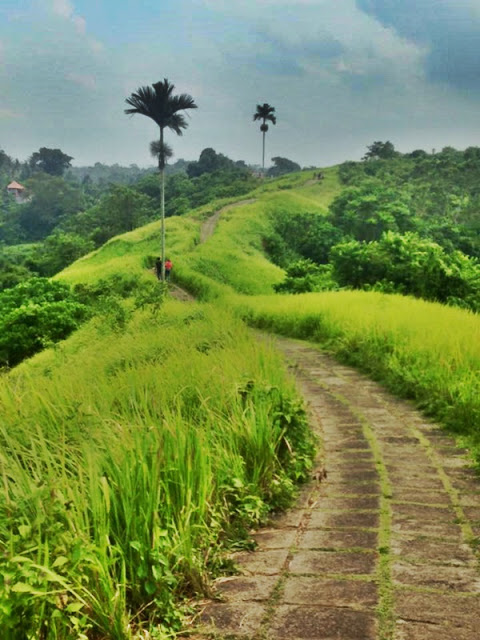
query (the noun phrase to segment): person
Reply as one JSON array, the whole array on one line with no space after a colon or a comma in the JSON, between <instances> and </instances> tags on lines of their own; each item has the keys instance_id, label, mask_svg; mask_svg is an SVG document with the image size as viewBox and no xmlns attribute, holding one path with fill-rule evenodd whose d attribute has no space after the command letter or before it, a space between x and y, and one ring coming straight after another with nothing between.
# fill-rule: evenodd
<instances>
[{"instance_id":1,"label":"person","mask_svg":"<svg viewBox=\"0 0 480 640\"><path fill-rule=\"evenodd\" d=\"M165 279L168 281L170 278L170 274L172 267L173 266L171 261L167 258L165 261Z\"/></svg>"},{"instance_id":2,"label":"person","mask_svg":"<svg viewBox=\"0 0 480 640\"><path fill-rule=\"evenodd\" d=\"M155 262L155 272L158 279L160 280L162 275L162 261L160 257L157 257L157 258Z\"/></svg>"}]
</instances>

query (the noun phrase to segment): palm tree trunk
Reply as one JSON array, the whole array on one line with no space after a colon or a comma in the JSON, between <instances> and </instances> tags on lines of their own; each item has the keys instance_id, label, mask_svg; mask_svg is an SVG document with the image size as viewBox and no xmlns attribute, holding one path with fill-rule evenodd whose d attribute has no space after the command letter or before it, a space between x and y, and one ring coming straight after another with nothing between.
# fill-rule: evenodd
<instances>
[{"instance_id":1,"label":"palm tree trunk","mask_svg":"<svg viewBox=\"0 0 480 640\"><path fill-rule=\"evenodd\" d=\"M264 174L265 162L265 131L263 131L263 141L262 160L262 174Z\"/></svg>"},{"instance_id":2,"label":"palm tree trunk","mask_svg":"<svg viewBox=\"0 0 480 640\"><path fill-rule=\"evenodd\" d=\"M163 144L163 129L160 127L160 153L159 157L160 173L161 208L161 259L162 263L161 270L161 281L165 283L165 169L164 171L165 161L162 154Z\"/></svg>"}]
</instances>

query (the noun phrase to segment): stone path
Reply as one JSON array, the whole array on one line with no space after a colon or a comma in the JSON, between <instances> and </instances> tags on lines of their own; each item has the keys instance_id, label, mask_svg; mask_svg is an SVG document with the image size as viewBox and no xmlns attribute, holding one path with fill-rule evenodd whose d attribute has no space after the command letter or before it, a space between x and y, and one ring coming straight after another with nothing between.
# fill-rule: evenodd
<instances>
[{"instance_id":1,"label":"stone path","mask_svg":"<svg viewBox=\"0 0 480 640\"><path fill-rule=\"evenodd\" d=\"M304 489L297 506L256 534L257 550L236 555L241 574L218 582L219 600L209 602L198 617L198 629L193 637L307 640L477 640L480 636L480 575L474 548L480 534L480 483L468 466L464 453L435 425L427 421L407 403L396 399L376 384L304 343L279 338L277 342L294 368L298 383L310 407L312 422L324 445L311 483Z\"/></svg>"}]
</instances>

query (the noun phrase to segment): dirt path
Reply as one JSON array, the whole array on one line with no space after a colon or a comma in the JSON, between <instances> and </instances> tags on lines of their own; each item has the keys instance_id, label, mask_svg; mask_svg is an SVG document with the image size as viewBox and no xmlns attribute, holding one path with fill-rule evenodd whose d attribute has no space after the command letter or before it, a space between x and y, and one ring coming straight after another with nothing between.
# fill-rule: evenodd
<instances>
[{"instance_id":1,"label":"dirt path","mask_svg":"<svg viewBox=\"0 0 480 640\"><path fill-rule=\"evenodd\" d=\"M242 200L226 206L221 209L215 213L206 220L202 226L200 233L200 244L204 243L213 233L220 217L223 213L233 208L250 204L254 203L257 200L253 198L252 199Z\"/></svg>"},{"instance_id":2,"label":"dirt path","mask_svg":"<svg viewBox=\"0 0 480 640\"><path fill-rule=\"evenodd\" d=\"M464 455L440 429L424 418L407 403L393 398L377 384L303 343L281 339L276 342L294 368L300 389L310 405L313 426L325 444L312 480L293 509L256 534L258 550L236 555L242 574L217 583L223 601L210 601L199 618L201 626L195 638L217 637L307 640L475 640L479 639L480 581L474 542L480 534L480 483L468 467Z\"/></svg>"}]
</instances>

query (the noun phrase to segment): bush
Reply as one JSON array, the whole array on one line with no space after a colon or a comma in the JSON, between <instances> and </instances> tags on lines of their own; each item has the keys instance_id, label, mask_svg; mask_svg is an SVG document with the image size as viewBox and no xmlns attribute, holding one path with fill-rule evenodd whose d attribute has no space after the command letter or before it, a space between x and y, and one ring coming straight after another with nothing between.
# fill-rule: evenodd
<instances>
[{"instance_id":1,"label":"bush","mask_svg":"<svg viewBox=\"0 0 480 640\"><path fill-rule=\"evenodd\" d=\"M88 314L87 306L77 301L67 285L42 278L34 278L0 293L0 366L15 366L24 359L33 355L47 346L65 338L78 327Z\"/></svg>"}]
</instances>

